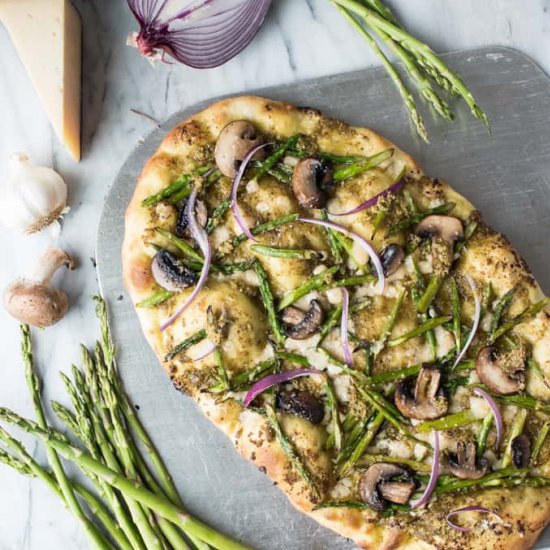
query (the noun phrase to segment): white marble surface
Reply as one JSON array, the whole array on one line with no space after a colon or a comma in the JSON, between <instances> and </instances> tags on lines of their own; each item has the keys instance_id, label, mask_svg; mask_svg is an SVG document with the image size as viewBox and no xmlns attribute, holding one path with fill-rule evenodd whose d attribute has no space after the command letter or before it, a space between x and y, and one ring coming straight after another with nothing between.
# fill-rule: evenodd
<instances>
[{"instance_id":1,"label":"white marble surface","mask_svg":"<svg viewBox=\"0 0 550 550\"><path fill-rule=\"evenodd\" d=\"M45 384L45 398L63 396L57 371L78 360L78 342L90 342L97 332L90 298L97 290L93 261L95 232L105 193L120 164L142 136L151 130L150 122L130 112L133 107L162 120L173 112L210 96L361 68L378 63L361 39L352 32L327 0L275 0L272 12L252 46L227 65L214 70L198 71L178 65L159 65L154 69L132 49L125 46L125 36L137 27L123 0L78 0L77 4L84 20L84 157L80 164L73 163L57 141L4 29L0 29L0 184L7 174L7 158L12 151L25 150L36 162L54 166L69 183L71 212L66 216L59 244L79 259L79 270L57 277L71 298L71 311L59 325L36 335L37 353ZM438 52L489 45L512 46L531 56L546 72L550 74L550 0L459 0L393 0L391 4L413 32L427 40ZM22 478L0 466L0 550L46 550L87 548L86 541L73 519L40 483ZM19 358L17 325L0 309L0 403L28 414L31 409ZM0 229L2 256L0 263L0 288L30 268L37 253L52 241L45 235L26 239L8 230Z\"/></svg>"}]
</instances>

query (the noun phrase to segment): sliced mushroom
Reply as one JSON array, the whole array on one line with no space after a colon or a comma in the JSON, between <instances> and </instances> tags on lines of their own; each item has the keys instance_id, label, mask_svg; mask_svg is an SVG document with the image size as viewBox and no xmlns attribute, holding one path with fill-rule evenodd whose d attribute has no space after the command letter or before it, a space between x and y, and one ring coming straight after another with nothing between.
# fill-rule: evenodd
<instances>
[{"instance_id":1,"label":"sliced mushroom","mask_svg":"<svg viewBox=\"0 0 550 550\"><path fill-rule=\"evenodd\" d=\"M294 306L289 306L282 311L282 319L285 324L284 330L286 335L290 338L296 340L302 340L309 337L318 331L324 320L324 312L319 301L314 299L310 303L310 309L306 312Z\"/></svg>"},{"instance_id":2,"label":"sliced mushroom","mask_svg":"<svg viewBox=\"0 0 550 550\"><path fill-rule=\"evenodd\" d=\"M58 322L65 314L68 308L68 299L66 294L62 291L50 286L50 281L56 271L63 266L71 270L75 269L75 263L67 253L58 248L47 248L39 259L34 272L30 278L17 280L8 286L4 294L4 307L11 316L24 323L42 328L50 326Z\"/></svg>"},{"instance_id":3,"label":"sliced mushroom","mask_svg":"<svg viewBox=\"0 0 550 550\"><path fill-rule=\"evenodd\" d=\"M264 143L264 139L259 134L256 129L250 122L243 120L238 120L228 124L221 130L216 143L214 154L216 164L223 175L233 178L245 157L253 148ZM258 160L262 160L265 156L265 152L261 150L254 155L253 159Z\"/></svg>"},{"instance_id":4,"label":"sliced mushroom","mask_svg":"<svg viewBox=\"0 0 550 550\"><path fill-rule=\"evenodd\" d=\"M292 185L293 192L301 206L308 208L322 208L326 202L326 196L325 191L332 185L332 174L330 169L325 163L313 158L306 158L301 160L293 170Z\"/></svg>"},{"instance_id":5,"label":"sliced mushroom","mask_svg":"<svg viewBox=\"0 0 550 550\"><path fill-rule=\"evenodd\" d=\"M472 442L457 441L457 453L450 455L448 463L449 468L454 475L461 479L468 479L473 480L481 478L488 471L488 461L484 458L477 458L477 451L476 444Z\"/></svg>"},{"instance_id":6,"label":"sliced mushroom","mask_svg":"<svg viewBox=\"0 0 550 550\"><path fill-rule=\"evenodd\" d=\"M388 502L400 504L406 504L410 499L418 486L416 481L409 470L401 465L386 463L376 463L369 467L368 469L362 476L359 483L359 493L362 501L378 511L383 511L386 507Z\"/></svg>"},{"instance_id":7,"label":"sliced mushroom","mask_svg":"<svg viewBox=\"0 0 550 550\"><path fill-rule=\"evenodd\" d=\"M308 391L295 389L283 390L277 394L276 402L277 408L283 412L293 414L301 417L316 425L322 422L325 413L323 404L320 400Z\"/></svg>"},{"instance_id":8,"label":"sliced mushroom","mask_svg":"<svg viewBox=\"0 0 550 550\"><path fill-rule=\"evenodd\" d=\"M452 250L455 243L464 239L464 231L462 223L458 218L444 215L430 215L423 219L416 227L415 234L422 238L437 238L447 243Z\"/></svg>"},{"instance_id":9,"label":"sliced mushroom","mask_svg":"<svg viewBox=\"0 0 550 550\"><path fill-rule=\"evenodd\" d=\"M441 386L441 382L442 376L440 371L437 367L430 365L422 367L417 377L412 376L404 379L398 385L395 392L395 403L400 412L406 417L421 420L438 418L444 415L448 409L448 401Z\"/></svg>"},{"instance_id":10,"label":"sliced mushroom","mask_svg":"<svg viewBox=\"0 0 550 550\"><path fill-rule=\"evenodd\" d=\"M197 274L182 264L174 254L164 249L160 249L153 259L151 267L152 274L156 282L162 287L167 290L175 292L180 291L194 284L197 279Z\"/></svg>"},{"instance_id":11,"label":"sliced mushroom","mask_svg":"<svg viewBox=\"0 0 550 550\"><path fill-rule=\"evenodd\" d=\"M175 233L178 237L190 237L188 226L189 221L186 210L186 201L181 204L178 210ZM195 217L198 224L202 227L206 225L208 217L208 212L204 203L200 200L196 200L195 207Z\"/></svg>"},{"instance_id":12,"label":"sliced mushroom","mask_svg":"<svg viewBox=\"0 0 550 550\"><path fill-rule=\"evenodd\" d=\"M530 459L531 455L531 445L528 436L524 434L520 434L512 440L511 444L512 460L513 464L518 468L526 468L529 464Z\"/></svg>"},{"instance_id":13,"label":"sliced mushroom","mask_svg":"<svg viewBox=\"0 0 550 550\"><path fill-rule=\"evenodd\" d=\"M385 277L389 276L396 272L405 260L405 253L404 248L397 244L388 244L383 250L380 257Z\"/></svg>"},{"instance_id":14,"label":"sliced mushroom","mask_svg":"<svg viewBox=\"0 0 550 550\"><path fill-rule=\"evenodd\" d=\"M524 364L510 366L505 371L503 357L498 357L495 346L488 346L480 350L478 354L476 362L476 371L481 381L494 392L503 395L507 395L519 392L525 387L525 381Z\"/></svg>"}]
</instances>

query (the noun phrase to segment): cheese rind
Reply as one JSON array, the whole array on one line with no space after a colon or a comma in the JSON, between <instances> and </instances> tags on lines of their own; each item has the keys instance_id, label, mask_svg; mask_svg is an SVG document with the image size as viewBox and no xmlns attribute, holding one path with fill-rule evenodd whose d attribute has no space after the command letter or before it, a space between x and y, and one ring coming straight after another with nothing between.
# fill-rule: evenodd
<instances>
[{"instance_id":1,"label":"cheese rind","mask_svg":"<svg viewBox=\"0 0 550 550\"><path fill-rule=\"evenodd\" d=\"M22 62L58 136L74 159L78 161L81 155L80 138L81 110L81 20L77 11L68 0L0 0L0 20L6 27Z\"/></svg>"}]
</instances>

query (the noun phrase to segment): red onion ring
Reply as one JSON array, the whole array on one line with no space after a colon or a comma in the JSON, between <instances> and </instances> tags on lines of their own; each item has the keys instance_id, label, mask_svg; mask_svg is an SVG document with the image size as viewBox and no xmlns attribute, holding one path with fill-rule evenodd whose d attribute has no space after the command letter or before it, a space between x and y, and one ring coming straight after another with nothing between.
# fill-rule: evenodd
<instances>
[{"instance_id":1,"label":"red onion ring","mask_svg":"<svg viewBox=\"0 0 550 550\"><path fill-rule=\"evenodd\" d=\"M458 531L463 533L471 531L472 528L462 527L452 522L451 519L454 516L464 512L475 512L493 514L502 521L501 515L492 510L481 506L473 505L471 506L467 506L459 509L453 510L447 514L445 519L448 525L452 528Z\"/></svg>"},{"instance_id":2,"label":"red onion ring","mask_svg":"<svg viewBox=\"0 0 550 550\"><path fill-rule=\"evenodd\" d=\"M452 368L454 369L459 363L469 348L474 338L478 328L480 322L481 312L481 302L477 294L477 287L474 281L469 275L465 275L465 278L469 284L472 290L474 298L475 304L475 308L474 321L470 332L467 340L464 346L456 358Z\"/></svg>"},{"instance_id":3,"label":"red onion ring","mask_svg":"<svg viewBox=\"0 0 550 550\"><path fill-rule=\"evenodd\" d=\"M192 362L197 362L205 358L214 352L216 348L215 344L209 340L208 339L207 344L208 344L204 350L196 357L192 359Z\"/></svg>"},{"instance_id":4,"label":"red onion ring","mask_svg":"<svg viewBox=\"0 0 550 550\"><path fill-rule=\"evenodd\" d=\"M349 342L348 330L349 306L349 293L346 288L342 288L343 303L341 321L341 341L344 354L345 362L348 367L353 367L353 356Z\"/></svg>"},{"instance_id":5,"label":"red onion ring","mask_svg":"<svg viewBox=\"0 0 550 550\"><path fill-rule=\"evenodd\" d=\"M361 246L367 253L373 264L377 273L378 279L377 291L381 294L383 293L385 285L385 278L381 260L372 246L368 241L356 233L339 224L333 222L311 218L300 217L297 221L318 225L329 228L344 234L351 238L355 242Z\"/></svg>"},{"instance_id":6,"label":"red onion ring","mask_svg":"<svg viewBox=\"0 0 550 550\"><path fill-rule=\"evenodd\" d=\"M247 166L257 152L271 143L264 143L251 149L244 158L233 181L230 194L231 208L235 218L239 226L248 239L258 242L257 240L252 234L244 219L243 219L238 206L237 196L238 188L241 182L247 167Z\"/></svg>"},{"instance_id":7,"label":"red onion ring","mask_svg":"<svg viewBox=\"0 0 550 550\"><path fill-rule=\"evenodd\" d=\"M493 414L495 420L497 435L497 440L496 442L497 448L500 443L502 437L503 431L503 420L502 415L500 409L498 405L491 395L481 388L475 387L473 390L474 393L484 398L488 404Z\"/></svg>"},{"instance_id":8,"label":"red onion ring","mask_svg":"<svg viewBox=\"0 0 550 550\"><path fill-rule=\"evenodd\" d=\"M194 289L183 305L177 309L175 313L160 326L162 332L175 321L187 308L194 300L206 282L210 270L212 255L211 247L208 238L207 234L197 221L195 215L195 207L198 191L196 186L190 195L185 207L189 230L192 236L197 243L203 254L204 258L204 262L199 279Z\"/></svg>"},{"instance_id":9,"label":"red onion ring","mask_svg":"<svg viewBox=\"0 0 550 550\"><path fill-rule=\"evenodd\" d=\"M432 466L429 481L423 494L420 499L410 505L414 509L424 506L429 500L431 495L436 487L440 471L440 443L438 431L434 430L434 449Z\"/></svg>"},{"instance_id":10,"label":"red onion ring","mask_svg":"<svg viewBox=\"0 0 550 550\"><path fill-rule=\"evenodd\" d=\"M334 217L351 215L362 211L377 204L380 199L385 197L390 194L394 194L397 193L406 185L407 181L405 178L402 178L384 190L379 193L351 210L341 213L333 213L329 212L330 216L336 216Z\"/></svg>"},{"instance_id":11,"label":"red onion ring","mask_svg":"<svg viewBox=\"0 0 550 550\"><path fill-rule=\"evenodd\" d=\"M243 401L244 408L248 407L257 396L272 387L286 382L298 377L313 375L321 375L324 373L316 369L304 368L266 376L254 384L247 393Z\"/></svg>"}]
</instances>

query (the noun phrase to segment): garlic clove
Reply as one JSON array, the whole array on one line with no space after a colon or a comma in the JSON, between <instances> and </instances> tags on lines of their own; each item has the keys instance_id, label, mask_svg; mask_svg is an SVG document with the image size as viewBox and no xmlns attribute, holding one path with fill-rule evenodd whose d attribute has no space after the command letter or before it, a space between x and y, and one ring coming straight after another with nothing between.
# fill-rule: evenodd
<instances>
[{"instance_id":1,"label":"garlic clove","mask_svg":"<svg viewBox=\"0 0 550 550\"><path fill-rule=\"evenodd\" d=\"M49 284L51 277L60 267L65 266L71 270L75 268L75 263L67 253L57 248L47 248L39 259L31 278L25 279L19 279L10 284L4 293L4 307L9 314L20 322L43 328L57 323L65 314L68 309L68 299L65 293Z\"/></svg>"},{"instance_id":2,"label":"garlic clove","mask_svg":"<svg viewBox=\"0 0 550 550\"><path fill-rule=\"evenodd\" d=\"M60 175L50 168L33 165L24 153L16 153L10 157L11 175L8 181L6 189L0 202L0 220L5 226L28 233L34 233L40 231L61 217L66 209L67 187Z\"/></svg>"}]
</instances>

